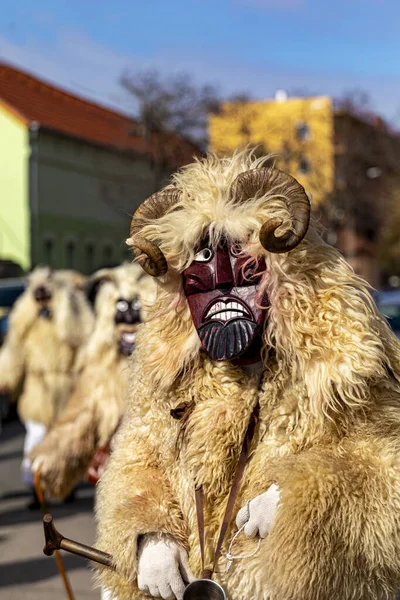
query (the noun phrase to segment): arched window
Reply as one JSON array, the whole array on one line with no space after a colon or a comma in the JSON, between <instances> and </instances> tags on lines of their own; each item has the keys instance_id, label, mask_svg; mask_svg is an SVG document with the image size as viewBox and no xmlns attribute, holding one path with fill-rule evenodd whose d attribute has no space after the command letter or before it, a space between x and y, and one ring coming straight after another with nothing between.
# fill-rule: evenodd
<instances>
[{"instance_id":1,"label":"arched window","mask_svg":"<svg viewBox=\"0 0 400 600\"><path fill-rule=\"evenodd\" d=\"M119 252L120 260L123 262L127 262L125 261L131 262L133 258L132 252L131 248L130 248L124 244L123 243L120 247Z\"/></svg>"},{"instance_id":2,"label":"arched window","mask_svg":"<svg viewBox=\"0 0 400 600\"><path fill-rule=\"evenodd\" d=\"M75 265L75 261L76 247L75 241L71 240L68 240L65 245L66 268L70 269L74 269Z\"/></svg>"},{"instance_id":3,"label":"arched window","mask_svg":"<svg viewBox=\"0 0 400 600\"><path fill-rule=\"evenodd\" d=\"M298 164L299 171L301 174L306 175L310 173L311 171L311 163L307 158L303 157L302 156L299 160L299 166Z\"/></svg>"},{"instance_id":4,"label":"arched window","mask_svg":"<svg viewBox=\"0 0 400 600\"><path fill-rule=\"evenodd\" d=\"M311 135L311 131L309 125L305 122L298 122L296 126L296 136L299 141L306 141L310 139Z\"/></svg>"},{"instance_id":5,"label":"arched window","mask_svg":"<svg viewBox=\"0 0 400 600\"><path fill-rule=\"evenodd\" d=\"M108 243L104 245L103 250L103 262L104 266L111 266L113 265L114 253L112 245Z\"/></svg>"},{"instance_id":6,"label":"arched window","mask_svg":"<svg viewBox=\"0 0 400 600\"><path fill-rule=\"evenodd\" d=\"M90 242L86 244L85 253L86 273L90 274L94 271L95 253L95 245L91 242Z\"/></svg>"},{"instance_id":7,"label":"arched window","mask_svg":"<svg viewBox=\"0 0 400 600\"><path fill-rule=\"evenodd\" d=\"M282 146L281 153L282 159L284 163L285 167L287 167L289 163L291 156L290 146L288 142L286 141L285 140Z\"/></svg>"},{"instance_id":8,"label":"arched window","mask_svg":"<svg viewBox=\"0 0 400 600\"><path fill-rule=\"evenodd\" d=\"M54 263L54 249L55 245L54 240L52 237L46 237L43 241L43 262L47 265L52 267L55 266Z\"/></svg>"}]
</instances>

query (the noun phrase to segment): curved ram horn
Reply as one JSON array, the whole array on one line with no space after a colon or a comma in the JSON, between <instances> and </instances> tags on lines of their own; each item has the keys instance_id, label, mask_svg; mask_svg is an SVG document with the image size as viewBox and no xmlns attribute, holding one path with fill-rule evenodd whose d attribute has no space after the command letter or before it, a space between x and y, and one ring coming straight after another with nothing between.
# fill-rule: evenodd
<instances>
[{"instance_id":1,"label":"curved ram horn","mask_svg":"<svg viewBox=\"0 0 400 600\"><path fill-rule=\"evenodd\" d=\"M282 198L291 217L292 229L279 237L275 236L275 231L283 223L281 218L273 218L265 222L260 229L259 237L262 245L266 250L272 253L282 253L290 251L298 245L304 237L308 229L310 218L310 202L304 189L295 178L277 169L270 167L265 167L247 171L238 175L232 187L232 193L238 201L245 201L258 195L265 195L269 190Z\"/></svg>"},{"instance_id":2,"label":"curved ram horn","mask_svg":"<svg viewBox=\"0 0 400 600\"><path fill-rule=\"evenodd\" d=\"M158 219L167 213L180 199L180 192L173 188L167 188L152 195L141 204L134 214L131 223L130 233L136 260L147 273L155 277L164 275L167 271L168 267L167 262L163 253L157 244L141 235L142 228L151 221Z\"/></svg>"}]
</instances>

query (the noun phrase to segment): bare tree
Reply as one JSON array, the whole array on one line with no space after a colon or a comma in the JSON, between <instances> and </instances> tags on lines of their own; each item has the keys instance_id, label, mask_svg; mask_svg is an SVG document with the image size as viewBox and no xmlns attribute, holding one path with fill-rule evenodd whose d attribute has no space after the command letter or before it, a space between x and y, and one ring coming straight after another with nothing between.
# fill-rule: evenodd
<instances>
[{"instance_id":1,"label":"bare tree","mask_svg":"<svg viewBox=\"0 0 400 600\"><path fill-rule=\"evenodd\" d=\"M364 90L357 88L344 91L342 95L335 98L334 103L335 109L352 114L360 115L371 112L372 108L371 100L369 94Z\"/></svg>"},{"instance_id":2,"label":"bare tree","mask_svg":"<svg viewBox=\"0 0 400 600\"><path fill-rule=\"evenodd\" d=\"M145 70L134 73L127 71L120 77L120 82L125 91L132 96L136 104L137 117L143 127L145 135L149 136L162 132L174 132L195 144L204 150L207 143L207 122L209 113L218 109L220 101L219 95L215 87L209 84L197 85L188 73L180 73L163 77L157 70Z\"/></svg>"}]
</instances>

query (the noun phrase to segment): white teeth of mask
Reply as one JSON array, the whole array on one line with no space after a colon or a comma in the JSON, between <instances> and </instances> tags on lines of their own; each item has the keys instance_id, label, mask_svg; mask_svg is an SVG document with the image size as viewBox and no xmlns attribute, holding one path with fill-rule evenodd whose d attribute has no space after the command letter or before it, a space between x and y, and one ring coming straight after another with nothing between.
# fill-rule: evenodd
<instances>
[{"instance_id":1,"label":"white teeth of mask","mask_svg":"<svg viewBox=\"0 0 400 600\"><path fill-rule=\"evenodd\" d=\"M230 302L226 303L218 302L211 306L205 318L218 319L223 321L227 321L235 318L239 318L245 316L249 316L247 312L242 305L236 302Z\"/></svg>"},{"instance_id":2,"label":"white teeth of mask","mask_svg":"<svg viewBox=\"0 0 400 600\"><path fill-rule=\"evenodd\" d=\"M243 312L245 311L228 311L224 310L214 314L209 318L214 319L218 319L223 321L227 321L234 318L238 318L242 317L247 314Z\"/></svg>"},{"instance_id":3,"label":"white teeth of mask","mask_svg":"<svg viewBox=\"0 0 400 600\"><path fill-rule=\"evenodd\" d=\"M125 341L129 343L134 343L136 335L137 334L132 332L132 333L125 332L121 334L121 338Z\"/></svg>"}]
</instances>

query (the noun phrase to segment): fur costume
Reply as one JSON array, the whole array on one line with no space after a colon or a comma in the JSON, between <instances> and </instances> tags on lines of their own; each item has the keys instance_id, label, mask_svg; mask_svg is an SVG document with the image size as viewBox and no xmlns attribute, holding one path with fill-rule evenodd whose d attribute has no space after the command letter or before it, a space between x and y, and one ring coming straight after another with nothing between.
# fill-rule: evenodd
<instances>
[{"instance_id":1,"label":"fur costume","mask_svg":"<svg viewBox=\"0 0 400 600\"><path fill-rule=\"evenodd\" d=\"M103 269L92 276L89 282L89 297L94 302L95 324L93 331L80 357L80 372L76 387L65 410L52 427L44 441L36 447L31 456L40 467L42 481L46 495L54 497L66 497L84 476L96 449L108 445L118 425L124 411L130 353L123 353L121 346L125 338L133 342L140 322L145 316L148 303L154 300L155 283L136 263L111 269ZM138 317L121 312L120 317L127 315L126 319L116 319L118 312L117 307L126 302L137 304Z\"/></svg>"},{"instance_id":2,"label":"fur costume","mask_svg":"<svg viewBox=\"0 0 400 600\"><path fill-rule=\"evenodd\" d=\"M5 342L0 351L0 389L12 394L16 391L19 385L23 386L18 402L18 412L22 422L29 421L42 424L46 427L52 422L64 407L73 387L74 379L74 366L78 352L90 333L93 322L92 312L83 291L84 277L76 273L68 271L52 271L46 267L38 267L29 276L26 290L16 302L10 314L9 329Z\"/></svg>"},{"instance_id":3,"label":"fur costume","mask_svg":"<svg viewBox=\"0 0 400 600\"><path fill-rule=\"evenodd\" d=\"M194 492L196 484L205 489L206 565L211 563L234 471L249 418L258 398L260 415L234 514L250 500L267 491L274 482L281 493L273 527L253 557L235 561L227 573L225 553L236 530L233 517L214 579L224 587L229 600L387 600L394 597L400 580L400 345L375 306L364 283L333 248L324 243L311 224L302 242L290 252L276 253L266 251L259 238L260 231L271 218L282 224L276 233L283 236L296 226L283 201L292 190L276 185L237 201L237 175L261 168L266 161L246 152L222 159L211 156L191 164L175 175L168 194L178 196L161 216L137 214L141 228L132 228L131 245L137 250L157 246L165 257L169 269L159 280L158 299L137 338L129 408L119 432L112 457L101 480L97 496L98 547L114 556L115 570L99 569L99 579L120 600L140 600L148 597L137 588L137 538L153 532L168 534L188 550L191 569L198 578L201 570ZM243 253L256 261L266 260L259 290L267 294L268 306L262 336L262 379L233 362L212 360L203 352L182 287L182 273L192 262L205 232L214 247L223 238L240 244ZM255 552L257 541L241 534L235 543L234 554L248 556ZM184 424L169 415L182 402L192 408Z\"/></svg>"}]
</instances>

